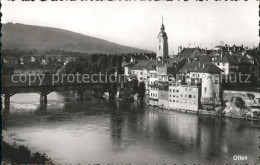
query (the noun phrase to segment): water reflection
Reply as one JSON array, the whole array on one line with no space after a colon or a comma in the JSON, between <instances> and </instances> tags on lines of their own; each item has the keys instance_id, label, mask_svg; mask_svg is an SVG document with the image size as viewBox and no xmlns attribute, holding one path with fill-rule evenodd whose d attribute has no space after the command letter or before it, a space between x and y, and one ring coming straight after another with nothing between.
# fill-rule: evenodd
<instances>
[{"instance_id":1,"label":"water reflection","mask_svg":"<svg viewBox=\"0 0 260 165\"><path fill-rule=\"evenodd\" d=\"M27 145L33 150L47 153L53 159L55 163L103 163L107 162L114 163L208 163L258 163L259 149L259 123L253 123L230 119L226 119L185 114L171 111L163 110L136 103L119 102L110 102L94 99L90 101L77 102L73 99L73 95L69 93L58 94L54 92L48 96L48 105L41 105L35 95L27 94L23 97L11 98L12 103L9 109L4 109L3 114L3 127L10 132L15 133L16 139L21 139L20 143ZM233 162L232 157L236 154L249 156L247 162L239 161ZM32 107L26 108L28 104L32 104ZM22 99L27 99L24 104Z\"/></svg>"}]
</instances>

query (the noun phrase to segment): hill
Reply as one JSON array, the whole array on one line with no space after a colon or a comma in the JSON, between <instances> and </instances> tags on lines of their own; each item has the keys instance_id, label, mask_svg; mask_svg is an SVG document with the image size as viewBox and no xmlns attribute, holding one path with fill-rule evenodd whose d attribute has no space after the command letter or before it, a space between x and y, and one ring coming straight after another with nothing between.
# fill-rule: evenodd
<instances>
[{"instance_id":1,"label":"hill","mask_svg":"<svg viewBox=\"0 0 260 165\"><path fill-rule=\"evenodd\" d=\"M142 51L141 49L120 45L115 43L100 39L73 32L66 30L55 28L36 26L20 24L6 23L8 24L3 24L2 29L2 37L1 41L2 43L2 47L8 49L22 49L24 50L29 49L50 50L52 49L57 50L61 50L73 52L90 53L105 53L110 54L133 53L141 53Z\"/></svg>"}]
</instances>

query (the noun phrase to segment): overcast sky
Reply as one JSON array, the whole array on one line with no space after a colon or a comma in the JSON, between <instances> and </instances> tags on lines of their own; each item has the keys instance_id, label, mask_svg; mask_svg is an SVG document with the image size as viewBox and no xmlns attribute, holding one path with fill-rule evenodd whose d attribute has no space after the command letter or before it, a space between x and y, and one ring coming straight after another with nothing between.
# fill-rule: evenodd
<instances>
[{"instance_id":1,"label":"overcast sky","mask_svg":"<svg viewBox=\"0 0 260 165\"><path fill-rule=\"evenodd\" d=\"M169 40L169 51L171 55L173 51L177 52L177 48L180 44L185 47L189 45L193 47L195 41L195 46L207 47L209 48L223 41L228 44L242 44L251 46L255 45L259 42L258 33L258 4L260 3L255 0L248 2L217 2L213 1L207 2L151 2L62 2L43 2L39 1L35 2L22 2L18 0L14 2L2 0L2 22L5 23L9 22L60 28L103 39L111 41L120 44L155 51L157 42L156 38L159 32L163 14L165 27Z\"/></svg>"}]
</instances>

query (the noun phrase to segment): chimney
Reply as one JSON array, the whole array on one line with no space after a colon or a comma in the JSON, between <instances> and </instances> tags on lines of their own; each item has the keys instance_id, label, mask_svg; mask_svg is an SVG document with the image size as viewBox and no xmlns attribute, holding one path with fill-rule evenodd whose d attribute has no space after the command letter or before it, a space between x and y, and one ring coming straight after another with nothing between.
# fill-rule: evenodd
<instances>
[{"instance_id":1,"label":"chimney","mask_svg":"<svg viewBox=\"0 0 260 165\"><path fill-rule=\"evenodd\" d=\"M221 58L222 60L223 58L223 54L222 52L220 56Z\"/></svg>"},{"instance_id":2,"label":"chimney","mask_svg":"<svg viewBox=\"0 0 260 165\"><path fill-rule=\"evenodd\" d=\"M199 69L201 66L201 62L199 60Z\"/></svg>"},{"instance_id":3,"label":"chimney","mask_svg":"<svg viewBox=\"0 0 260 165\"><path fill-rule=\"evenodd\" d=\"M205 64L203 63L202 67L205 68Z\"/></svg>"}]
</instances>

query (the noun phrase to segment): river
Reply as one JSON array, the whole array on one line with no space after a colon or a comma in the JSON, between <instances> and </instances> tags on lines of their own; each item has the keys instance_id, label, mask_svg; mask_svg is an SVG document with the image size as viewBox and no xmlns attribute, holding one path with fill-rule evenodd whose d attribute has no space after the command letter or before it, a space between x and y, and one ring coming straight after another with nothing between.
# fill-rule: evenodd
<instances>
[{"instance_id":1,"label":"river","mask_svg":"<svg viewBox=\"0 0 260 165\"><path fill-rule=\"evenodd\" d=\"M62 164L69 163L130 163L134 164L155 163L179 164L198 163L202 164L215 163L221 164L226 163L259 163L260 127L258 122L248 122L236 119L220 118L188 114L151 107L144 104L123 102L110 102L105 100L95 99L78 102L74 100L74 96L71 92L61 93L54 92L48 95L48 104L45 106L40 104L39 98L39 94L18 94L11 97L11 107L3 109L3 129L9 132L18 143L28 146L34 152L46 152L49 157L51 157L54 163ZM248 156L246 161L241 160L239 161L232 160L234 155Z\"/></svg>"}]
</instances>

